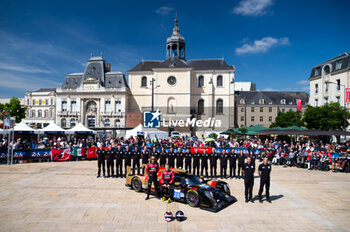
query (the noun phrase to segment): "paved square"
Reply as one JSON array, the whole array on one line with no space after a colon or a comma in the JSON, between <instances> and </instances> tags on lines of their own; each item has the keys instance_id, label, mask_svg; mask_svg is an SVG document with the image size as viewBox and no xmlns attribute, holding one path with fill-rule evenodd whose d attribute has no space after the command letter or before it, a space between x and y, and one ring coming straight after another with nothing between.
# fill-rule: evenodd
<instances>
[{"instance_id":1,"label":"paved square","mask_svg":"<svg viewBox=\"0 0 350 232\"><path fill-rule=\"evenodd\" d=\"M0 165L0 231L350 231L350 174L313 171L294 168L273 167L271 183L271 195L273 200L271 204L266 202L244 203L243 180L227 180L230 186L232 194L239 199L236 203L217 213L213 213L196 208L192 208L182 203L173 203L169 205L156 199L152 198L148 201L144 200L145 194L132 191L125 187L125 179L103 178L96 179L97 161L81 161L83 162L47 163L32 163L9 166ZM187 217L187 221L166 223L163 214L168 208L174 213L180 208ZM258 193L259 179L255 178L254 195Z\"/></svg>"}]
</instances>

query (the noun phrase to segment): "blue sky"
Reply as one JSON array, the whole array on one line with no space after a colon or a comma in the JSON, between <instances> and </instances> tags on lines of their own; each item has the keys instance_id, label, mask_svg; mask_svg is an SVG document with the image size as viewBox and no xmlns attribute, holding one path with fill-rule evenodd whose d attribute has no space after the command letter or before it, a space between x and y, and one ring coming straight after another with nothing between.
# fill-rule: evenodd
<instances>
[{"instance_id":1,"label":"blue sky","mask_svg":"<svg viewBox=\"0 0 350 232\"><path fill-rule=\"evenodd\" d=\"M85 63L92 53L97 56L102 52L105 59L112 64L112 70L126 72L142 60L165 60L165 41L172 31L175 11L178 11L180 33L186 38L186 59L225 58L228 64L237 66L236 81L253 81L259 90L308 91L307 79L313 66L344 52L350 52L349 45L350 38L349 19L350 1L331 0L327 1L296 0L292 1L278 0L188 1L76 1L28 1L0 0L0 98L15 96L23 97L25 92L44 87L57 87L63 83L67 74L74 72L83 72Z\"/></svg>"}]
</instances>

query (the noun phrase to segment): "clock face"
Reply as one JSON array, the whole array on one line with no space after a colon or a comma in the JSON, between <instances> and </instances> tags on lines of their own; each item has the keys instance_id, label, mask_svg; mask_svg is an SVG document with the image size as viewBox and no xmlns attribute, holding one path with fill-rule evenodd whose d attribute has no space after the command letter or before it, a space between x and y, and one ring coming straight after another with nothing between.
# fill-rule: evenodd
<instances>
[{"instance_id":1,"label":"clock face","mask_svg":"<svg viewBox=\"0 0 350 232\"><path fill-rule=\"evenodd\" d=\"M169 85L175 85L176 83L176 77L172 76L168 77L167 81Z\"/></svg>"}]
</instances>

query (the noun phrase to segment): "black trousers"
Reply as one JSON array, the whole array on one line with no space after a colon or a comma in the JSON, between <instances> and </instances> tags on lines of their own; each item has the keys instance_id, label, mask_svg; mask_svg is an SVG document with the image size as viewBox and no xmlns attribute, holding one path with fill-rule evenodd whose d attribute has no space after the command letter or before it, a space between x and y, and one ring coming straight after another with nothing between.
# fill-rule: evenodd
<instances>
[{"instance_id":1,"label":"black trousers","mask_svg":"<svg viewBox=\"0 0 350 232\"><path fill-rule=\"evenodd\" d=\"M107 176L113 176L114 174L114 160L112 159L107 159Z\"/></svg>"},{"instance_id":2,"label":"black trousers","mask_svg":"<svg viewBox=\"0 0 350 232\"><path fill-rule=\"evenodd\" d=\"M139 176L140 174L140 160L133 160L133 173L135 176L136 172L135 168L137 168L137 172Z\"/></svg>"},{"instance_id":3,"label":"black trousers","mask_svg":"<svg viewBox=\"0 0 350 232\"><path fill-rule=\"evenodd\" d=\"M169 168L175 168L174 163L174 162L169 161L171 162L169 162L168 160Z\"/></svg>"},{"instance_id":4,"label":"black trousers","mask_svg":"<svg viewBox=\"0 0 350 232\"><path fill-rule=\"evenodd\" d=\"M163 167L165 166L166 162L166 160L165 159L161 159L160 162L160 166Z\"/></svg>"},{"instance_id":5,"label":"black trousers","mask_svg":"<svg viewBox=\"0 0 350 232\"><path fill-rule=\"evenodd\" d=\"M191 162L189 161L190 162L185 162L185 170L189 172L190 174L191 172Z\"/></svg>"},{"instance_id":6,"label":"black trousers","mask_svg":"<svg viewBox=\"0 0 350 232\"><path fill-rule=\"evenodd\" d=\"M226 178L227 176L226 177L227 171L227 166L222 166L221 164L220 169L221 178Z\"/></svg>"},{"instance_id":7,"label":"black trousers","mask_svg":"<svg viewBox=\"0 0 350 232\"><path fill-rule=\"evenodd\" d=\"M238 164L238 171L237 175L240 177L241 176L243 176L242 170L243 164L242 165Z\"/></svg>"},{"instance_id":8,"label":"black trousers","mask_svg":"<svg viewBox=\"0 0 350 232\"><path fill-rule=\"evenodd\" d=\"M270 190L270 179L264 179L260 178L260 186L258 196L259 194L259 198L261 198L264 186L265 184L266 195L266 199L269 199L270 197L269 188Z\"/></svg>"},{"instance_id":9,"label":"black trousers","mask_svg":"<svg viewBox=\"0 0 350 232\"><path fill-rule=\"evenodd\" d=\"M183 168L183 162L179 162L181 163L176 163L176 168L181 169Z\"/></svg>"},{"instance_id":10,"label":"black trousers","mask_svg":"<svg viewBox=\"0 0 350 232\"><path fill-rule=\"evenodd\" d=\"M203 177L204 170L206 174L206 177L208 177L208 162L203 162L201 165L201 174Z\"/></svg>"},{"instance_id":11,"label":"black trousers","mask_svg":"<svg viewBox=\"0 0 350 232\"><path fill-rule=\"evenodd\" d=\"M155 188L156 194L156 196L160 196L159 193L159 186L157 178L157 174L151 174L149 175L148 186L147 193L147 197L149 197L151 189L152 183L153 183Z\"/></svg>"},{"instance_id":12,"label":"black trousers","mask_svg":"<svg viewBox=\"0 0 350 232\"><path fill-rule=\"evenodd\" d=\"M173 199L174 190L174 186L175 185L171 184L169 186L169 188L168 188L164 186L162 186L162 196L164 197Z\"/></svg>"},{"instance_id":13,"label":"black trousers","mask_svg":"<svg viewBox=\"0 0 350 232\"><path fill-rule=\"evenodd\" d=\"M230 173L230 177L235 177L236 175L236 164L230 164L230 169L229 167L230 171L229 170Z\"/></svg>"},{"instance_id":14,"label":"black trousers","mask_svg":"<svg viewBox=\"0 0 350 232\"><path fill-rule=\"evenodd\" d=\"M193 163L193 174L199 176L199 163Z\"/></svg>"},{"instance_id":15,"label":"black trousers","mask_svg":"<svg viewBox=\"0 0 350 232\"><path fill-rule=\"evenodd\" d=\"M210 173L211 177L216 177L217 175L217 164L215 163L216 164L211 164L210 167Z\"/></svg>"},{"instance_id":16,"label":"black trousers","mask_svg":"<svg viewBox=\"0 0 350 232\"><path fill-rule=\"evenodd\" d=\"M101 172L101 165L103 169L103 175L105 175L105 160L103 159L98 159L98 176L100 176Z\"/></svg>"},{"instance_id":17,"label":"black trousers","mask_svg":"<svg viewBox=\"0 0 350 232\"><path fill-rule=\"evenodd\" d=\"M247 199L251 199L252 197L252 192L254 184L254 178L250 179L246 179L244 180L245 188L245 198Z\"/></svg>"},{"instance_id":18,"label":"black trousers","mask_svg":"<svg viewBox=\"0 0 350 232\"><path fill-rule=\"evenodd\" d=\"M118 160L117 158L116 163L116 175L117 177L122 176L122 160Z\"/></svg>"}]
</instances>

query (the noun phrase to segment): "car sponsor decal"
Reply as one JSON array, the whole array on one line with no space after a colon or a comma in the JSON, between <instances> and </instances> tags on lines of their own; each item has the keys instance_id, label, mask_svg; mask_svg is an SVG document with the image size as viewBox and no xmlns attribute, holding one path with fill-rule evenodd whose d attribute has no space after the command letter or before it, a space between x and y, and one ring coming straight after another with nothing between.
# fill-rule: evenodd
<instances>
[{"instance_id":1,"label":"car sponsor decal","mask_svg":"<svg viewBox=\"0 0 350 232\"><path fill-rule=\"evenodd\" d=\"M184 193L181 193L180 190L174 190L173 198L178 199L182 199L180 198L184 197Z\"/></svg>"}]
</instances>

